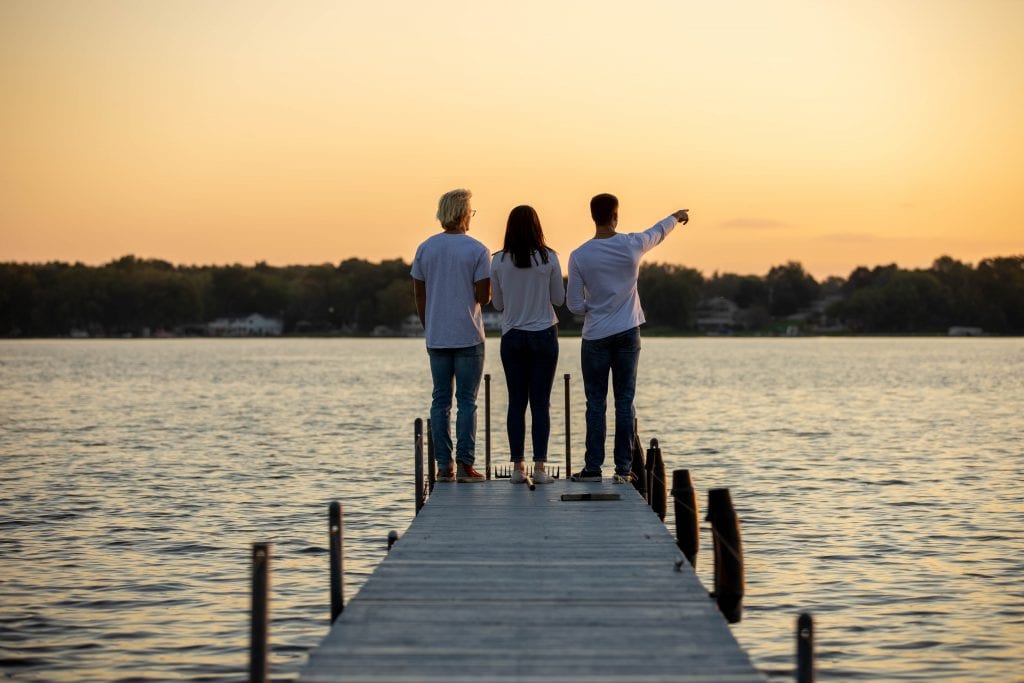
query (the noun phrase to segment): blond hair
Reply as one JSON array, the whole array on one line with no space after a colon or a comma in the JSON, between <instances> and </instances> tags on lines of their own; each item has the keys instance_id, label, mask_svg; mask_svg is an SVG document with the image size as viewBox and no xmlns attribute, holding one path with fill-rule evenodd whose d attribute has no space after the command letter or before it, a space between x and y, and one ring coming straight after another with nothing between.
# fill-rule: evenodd
<instances>
[{"instance_id":1,"label":"blond hair","mask_svg":"<svg viewBox=\"0 0 1024 683\"><path fill-rule=\"evenodd\" d=\"M469 201L472 196L471 190L459 188L446 193L440 198L436 217L443 227L447 229L456 227L469 212Z\"/></svg>"}]
</instances>

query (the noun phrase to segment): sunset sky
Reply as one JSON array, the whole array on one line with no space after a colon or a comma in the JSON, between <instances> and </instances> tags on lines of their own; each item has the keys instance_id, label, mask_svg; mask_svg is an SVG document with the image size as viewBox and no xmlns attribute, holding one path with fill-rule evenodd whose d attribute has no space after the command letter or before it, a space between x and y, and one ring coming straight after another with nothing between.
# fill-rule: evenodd
<instances>
[{"instance_id":1,"label":"sunset sky","mask_svg":"<svg viewBox=\"0 0 1024 683\"><path fill-rule=\"evenodd\" d=\"M0 261L80 261L97 265L127 254L185 264L299 264L412 257L417 244L436 229L436 200L446 189L469 187L478 211L470 233L497 250L510 208L524 202L537 208L552 247L566 254L593 233L587 203L595 192L620 196L620 230L642 230L677 208L690 208L692 223L647 258L713 271L758 274L793 259L817 277L848 274L857 265L927 266L943 253L974 263L984 257L1024 253L1024 0L694 2L682 1L350 2L1 0L0 17Z\"/></svg>"}]
</instances>

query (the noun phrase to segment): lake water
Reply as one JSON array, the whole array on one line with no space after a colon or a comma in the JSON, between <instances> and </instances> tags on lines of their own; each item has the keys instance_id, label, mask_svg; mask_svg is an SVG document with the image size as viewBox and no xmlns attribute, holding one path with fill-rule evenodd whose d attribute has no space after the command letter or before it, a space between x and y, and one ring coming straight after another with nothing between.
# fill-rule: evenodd
<instances>
[{"instance_id":1,"label":"lake water","mask_svg":"<svg viewBox=\"0 0 1024 683\"><path fill-rule=\"evenodd\" d=\"M412 422L427 415L430 381L422 340L190 340L0 341L0 673L12 680L91 681L239 681L247 672L250 543L273 542L272 667L276 679L292 679L328 628L327 505L337 499L345 506L346 578L350 596L384 556L388 530L404 530L412 520ZM659 438L668 469L690 468L703 512L708 488L729 486L742 524L747 577L744 620L731 628L770 680L792 680L795 615L806 610L815 614L819 680L918 681L1024 681L1024 339L652 339L643 341L637 405L641 438ZM562 373L572 373L574 463L582 463L583 405L578 339L564 339L553 401L552 457L564 457ZM503 433L505 397L497 340L488 340L486 369L492 376L494 462L508 457ZM711 586L710 535L703 528L697 574ZM480 458L484 439L481 389Z\"/></svg>"}]
</instances>

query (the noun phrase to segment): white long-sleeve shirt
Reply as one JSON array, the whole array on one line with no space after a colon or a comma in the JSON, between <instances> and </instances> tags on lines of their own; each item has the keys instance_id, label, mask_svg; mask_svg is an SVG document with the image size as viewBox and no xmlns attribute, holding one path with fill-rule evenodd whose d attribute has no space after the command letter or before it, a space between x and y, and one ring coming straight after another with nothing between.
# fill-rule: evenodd
<instances>
[{"instance_id":1,"label":"white long-sleeve shirt","mask_svg":"<svg viewBox=\"0 0 1024 683\"><path fill-rule=\"evenodd\" d=\"M538 254L533 253L533 265L528 268L519 268L514 265L511 254L500 252L494 255L491 265L492 306L502 313L502 334L512 329L535 331L546 329L559 322L552 306L561 305L566 300L560 264L555 252L548 249L548 262L544 263Z\"/></svg>"},{"instance_id":2,"label":"white long-sleeve shirt","mask_svg":"<svg viewBox=\"0 0 1024 683\"><path fill-rule=\"evenodd\" d=\"M628 330L646 322L637 291L639 264L642 255L662 242L677 224L675 216L669 216L647 230L639 233L617 233L608 238L589 240L571 253L569 263L567 302L569 310L576 314L585 316L582 337L588 340L600 339Z\"/></svg>"}]
</instances>

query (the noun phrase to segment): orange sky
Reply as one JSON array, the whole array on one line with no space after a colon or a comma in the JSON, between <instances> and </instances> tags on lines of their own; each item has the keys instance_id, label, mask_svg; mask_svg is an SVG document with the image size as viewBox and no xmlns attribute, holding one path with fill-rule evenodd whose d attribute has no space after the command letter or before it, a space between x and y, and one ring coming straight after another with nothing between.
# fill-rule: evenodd
<instances>
[{"instance_id":1,"label":"orange sky","mask_svg":"<svg viewBox=\"0 0 1024 683\"><path fill-rule=\"evenodd\" d=\"M322 263L349 258L411 258L417 243L438 228L434 216L438 195L454 187L470 187L478 213L470 233L497 250L509 209L522 202L537 208L552 246L565 254L591 234L587 203L596 192L614 192L621 200L620 229L644 229L677 208L691 209L692 223L647 258L712 271L764 274L772 265L798 259L814 276L847 275L856 265L926 266L943 253L968 261L1024 252L1024 2L1017 0L690 2L449 1L376 3L161 0L67 2L4 0L0 8L0 261L79 260L97 265L129 253L179 263Z\"/></svg>"}]
</instances>

